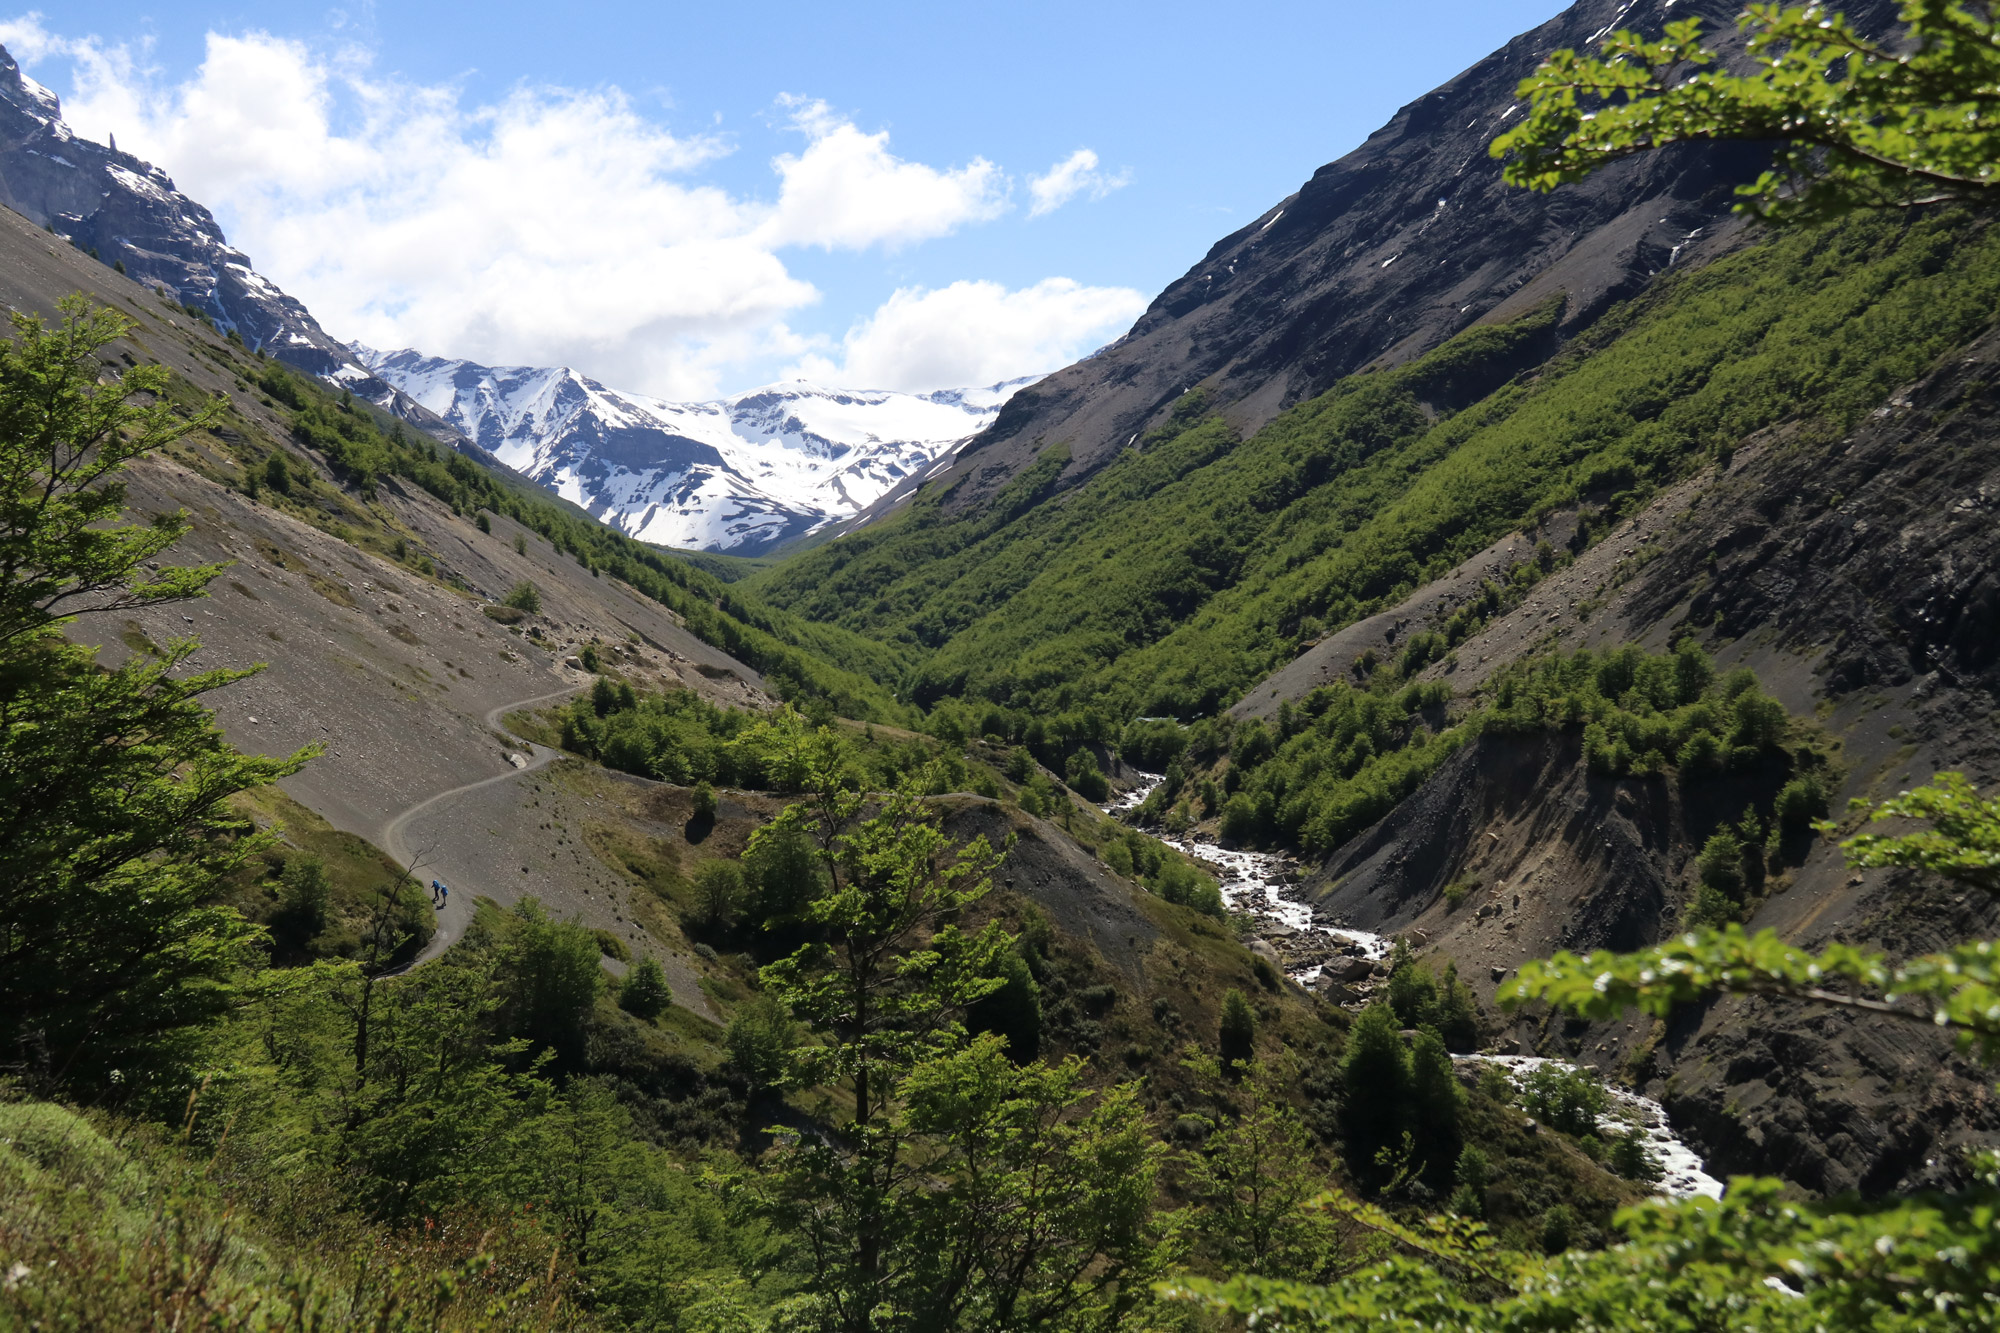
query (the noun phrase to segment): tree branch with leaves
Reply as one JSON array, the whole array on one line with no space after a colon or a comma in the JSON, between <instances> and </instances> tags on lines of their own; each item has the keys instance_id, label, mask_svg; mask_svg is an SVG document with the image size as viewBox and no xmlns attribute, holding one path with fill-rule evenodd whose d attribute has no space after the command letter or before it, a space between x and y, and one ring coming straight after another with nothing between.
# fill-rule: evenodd
<instances>
[{"instance_id":1,"label":"tree branch with leaves","mask_svg":"<svg viewBox=\"0 0 2000 1333\"><path fill-rule=\"evenodd\" d=\"M1669 22L1657 41L1625 29L1609 34L1595 54L1556 50L1518 88L1529 109L1523 122L1491 143L1508 182L1542 192L1579 180L1614 162L1678 143L1745 141L1773 144L1774 163L1755 180L1738 188L1740 208L1777 222L1816 222L1859 208L1906 208L1953 202L1986 209L2000 204L2000 34L1990 4L1950 0L1904 0L1900 32L1888 39L1871 38L1826 5L1751 4L1737 21L1747 36L1748 73L1731 73L1694 18Z\"/></svg>"}]
</instances>

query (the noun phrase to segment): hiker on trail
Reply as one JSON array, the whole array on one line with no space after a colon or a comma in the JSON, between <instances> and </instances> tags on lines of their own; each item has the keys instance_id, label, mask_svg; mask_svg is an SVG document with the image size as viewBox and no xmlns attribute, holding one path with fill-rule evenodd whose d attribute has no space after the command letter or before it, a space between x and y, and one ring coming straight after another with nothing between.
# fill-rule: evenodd
<instances>
[{"instance_id":1,"label":"hiker on trail","mask_svg":"<svg viewBox=\"0 0 2000 1333\"><path fill-rule=\"evenodd\" d=\"M441 907L448 896L448 887L441 880L434 878L431 883L433 907Z\"/></svg>"}]
</instances>

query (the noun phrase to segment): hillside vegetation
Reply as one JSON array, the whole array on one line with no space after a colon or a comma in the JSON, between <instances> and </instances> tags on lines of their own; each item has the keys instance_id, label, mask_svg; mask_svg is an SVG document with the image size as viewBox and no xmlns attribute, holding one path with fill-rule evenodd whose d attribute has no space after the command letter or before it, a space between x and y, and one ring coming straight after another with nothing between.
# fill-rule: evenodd
<instances>
[{"instance_id":1,"label":"hillside vegetation","mask_svg":"<svg viewBox=\"0 0 2000 1333\"><path fill-rule=\"evenodd\" d=\"M953 518L928 494L897 518L825 546L741 583L795 614L868 634L905 656L909 695L929 708L954 699L1045 715L1090 708L1115 725L1138 715L1207 716L1322 635L1392 603L1498 538L1562 504L1587 504L1597 531L1663 484L1782 421L1830 439L1989 320L2000 285L2000 237L1962 216L1858 218L1826 231L1776 237L1693 273L1669 274L1533 371L1506 379L1557 314L1547 307L1503 329L1476 328L1406 368L1352 377L1241 442L1193 390L1167 423L1072 491L1052 492L1066 456L1058 440L987 509Z\"/></svg>"},{"instance_id":2,"label":"hillside vegetation","mask_svg":"<svg viewBox=\"0 0 2000 1333\"><path fill-rule=\"evenodd\" d=\"M241 413L223 404L206 424L211 428L176 451L193 468L363 548L379 550L436 578L440 568L373 504L380 486L403 483L419 488L463 514L504 514L548 541L558 556L568 557L594 574L620 579L672 611L696 636L757 669L783 698L822 698L846 716L900 720L910 715L876 680L894 676L895 656L878 644L835 627L811 624L741 596L732 586L689 559L630 539L534 486L412 432L386 414L271 361L233 348L219 354L247 392L258 392L281 411L291 431L291 441L271 440ZM287 449L288 444L318 454L337 484L313 488L313 468ZM191 411L197 404L185 386L174 387L175 399Z\"/></svg>"}]
</instances>

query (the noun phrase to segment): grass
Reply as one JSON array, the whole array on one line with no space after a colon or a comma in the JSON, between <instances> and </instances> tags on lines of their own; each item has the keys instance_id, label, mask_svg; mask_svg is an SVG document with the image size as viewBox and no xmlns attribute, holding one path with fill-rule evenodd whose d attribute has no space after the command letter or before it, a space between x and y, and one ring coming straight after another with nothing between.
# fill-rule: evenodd
<instances>
[{"instance_id":1,"label":"grass","mask_svg":"<svg viewBox=\"0 0 2000 1333\"><path fill-rule=\"evenodd\" d=\"M8 1267L0 1277L0 1326L28 1329L214 1329L255 1333L338 1329L417 1330L589 1328L565 1301L569 1278L545 1245L509 1228L469 1231L449 1223L426 1233L387 1233L306 1207L285 1220L248 1207L224 1183L232 1174L224 1149L203 1157L178 1151L174 1132L40 1101L0 1102L0 1252Z\"/></svg>"}]
</instances>

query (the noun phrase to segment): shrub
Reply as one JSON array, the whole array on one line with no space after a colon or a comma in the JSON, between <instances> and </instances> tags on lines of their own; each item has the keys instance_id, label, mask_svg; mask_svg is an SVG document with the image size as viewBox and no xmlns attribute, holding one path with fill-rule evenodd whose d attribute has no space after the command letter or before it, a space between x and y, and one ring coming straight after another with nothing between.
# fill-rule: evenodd
<instances>
[{"instance_id":1,"label":"shrub","mask_svg":"<svg viewBox=\"0 0 2000 1333\"><path fill-rule=\"evenodd\" d=\"M532 615L539 615L542 609L541 595L535 584L527 580L521 580L514 585L503 599L502 605Z\"/></svg>"},{"instance_id":2,"label":"shrub","mask_svg":"<svg viewBox=\"0 0 2000 1333\"><path fill-rule=\"evenodd\" d=\"M1227 843L1242 844L1255 841L1259 833L1255 802L1248 796L1240 792L1229 798L1223 808L1220 832L1222 840Z\"/></svg>"},{"instance_id":3,"label":"shrub","mask_svg":"<svg viewBox=\"0 0 2000 1333\"><path fill-rule=\"evenodd\" d=\"M774 1087L782 1078L790 1052L799 1042L799 1031L783 1004L771 996L760 993L747 1001L732 1018L725 1032L725 1043L731 1062L755 1090Z\"/></svg>"},{"instance_id":4,"label":"shrub","mask_svg":"<svg viewBox=\"0 0 2000 1333\"><path fill-rule=\"evenodd\" d=\"M1100 804L1108 798L1110 789L1108 780L1099 767L1093 754L1088 749L1080 749L1070 756L1066 769L1066 781L1069 786L1088 801Z\"/></svg>"},{"instance_id":5,"label":"shrub","mask_svg":"<svg viewBox=\"0 0 2000 1333\"><path fill-rule=\"evenodd\" d=\"M1828 797L1825 784L1818 772L1808 772L1796 776L1781 789L1775 801L1774 811L1780 828L1786 836L1797 836L1806 832L1814 821L1825 817L1828 811Z\"/></svg>"},{"instance_id":6,"label":"shrub","mask_svg":"<svg viewBox=\"0 0 2000 1333\"><path fill-rule=\"evenodd\" d=\"M1540 1234L1540 1243L1545 1253L1552 1255L1560 1253L1570 1248L1575 1228L1574 1214L1567 1205L1557 1204L1545 1214Z\"/></svg>"},{"instance_id":7,"label":"shrub","mask_svg":"<svg viewBox=\"0 0 2000 1333\"><path fill-rule=\"evenodd\" d=\"M1009 950L1002 957L999 972L1002 987L974 1002L967 1011L967 1025L972 1031L994 1033L1007 1039L1009 1056L1016 1064L1026 1064L1040 1053L1042 1022L1039 987L1025 958L1016 950Z\"/></svg>"},{"instance_id":8,"label":"shrub","mask_svg":"<svg viewBox=\"0 0 2000 1333\"><path fill-rule=\"evenodd\" d=\"M1167 902L1186 907L1218 919L1225 915L1225 907L1216 881L1183 860L1174 858L1163 860L1152 882L1152 890Z\"/></svg>"},{"instance_id":9,"label":"shrub","mask_svg":"<svg viewBox=\"0 0 2000 1333\"><path fill-rule=\"evenodd\" d=\"M748 885L751 925L761 929L797 922L826 885L826 872L813 841L795 830L758 837L742 862Z\"/></svg>"},{"instance_id":10,"label":"shrub","mask_svg":"<svg viewBox=\"0 0 2000 1333\"><path fill-rule=\"evenodd\" d=\"M267 459L264 470L264 482L273 490L281 494L289 495L291 490L291 473L285 452L276 451Z\"/></svg>"},{"instance_id":11,"label":"shrub","mask_svg":"<svg viewBox=\"0 0 2000 1333\"><path fill-rule=\"evenodd\" d=\"M703 864L697 872L694 881L696 922L710 932L725 932L733 928L738 921L745 895L744 878L737 863L725 861L710 861Z\"/></svg>"},{"instance_id":12,"label":"shrub","mask_svg":"<svg viewBox=\"0 0 2000 1333\"><path fill-rule=\"evenodd\" d=\"M1552 1064L1536 1066L1521 1082L1520 1104L1527 1112L1556 1130L1576 1136L1595 1133L1598 1117L1608 1106L1608 1097L1599 1078L1587 1070Z\"/></svg>"},{"instance_id":13,"label":"shrub","mask_svg":"<svg viewBox=\"0 0 2000 1333\"><path fill-rule=\"evenodd\" d=\"M1664 1168L1649 1148L1642 1132L1635 1127L1623 1135L1614 1137L1610 1147L1609 1164L1616 1173L1627 1179L1642 1183L1652 1183L1664 1178Z\"/></svg>"},{"instance_id":14,"label":"shrub","mask_svg":"<svg viewBox=\"0 0 2000 1333\"><path fill-rule=\"evenodd\" d=\"M1221 1009L1219 1029L1220 1057L1225 1071L1233 1071L1238 1064L1246 1064L1254 1059L1257 1022L1255 1011L1241 991L1233 988L1225 993Z\"/></svg>"},{"instance_id":15,"label":"shrub","mask_svg":"<svg viewBox=\"0 0 2000 1333\"><path fill-rule=\"evenodd\" d=\"M491 534L491 523L489 517L483 510L475 515L475 522L479 532Z\"/></svg>"},{"instance_id":16,"label":"shrub","mask_svg":"<svg viewBox=\"0 0 2000 1333\"><path fill-rule=\"evenodd\" d=\"M574 919L561 922L550 917L537 899L529 897L515 906L499 979L505 1030L550 1048L566 1059L582 1055L586 1028L602 982L599 944L593 932Z\"/></svg>"},{"instance_id":17,"label":"shrub","mask_svg":"<svg viewBox=\"0 0 2000 1333\"><path fill-rule=\"evenodd\" d=\"M671 1005L671 990L661 966L657 960L649 957L640 961L628 973L619 992L619 1006L639 1019L651 1021Z\"/></svg>"},{"instance_id":18,"label":"shrub","mask_svg":"<svg viewBox=\"0 0 2000 1333\"><path fill-rule=\"evenodd\" d=\"M1741 920L1743 913L1740 905L1708 884L1698 886L1688 905L1683 924L1690 929L1719 928Z\"/></svg>"},{"instance_id":19,"label":"shrub","mask_svg":"<svg viewBox=\"0 0 2000 1333\"><path fill-rule=\"evenodd\" d=\"M278 903L271 922L272 930L280 943L293 949L303 949L310 940L325 930L329 913L331 890L324 866L319 858L306 854L295 854L288 858L280 875Z\"/></svg>"},{"instance_id":20,"label":"shrub","mask_svg":"<svg viewBox=\"0 0 2000 1333\"><path fill-rule=\"evenodd\" d=\"M1180 754L1187 744L1186 731L1172 719L1158 718L1129 722L1120 735L1119 752L1125 762L1146 772L1160 772Z\"/></svg>"}]
</instances>

